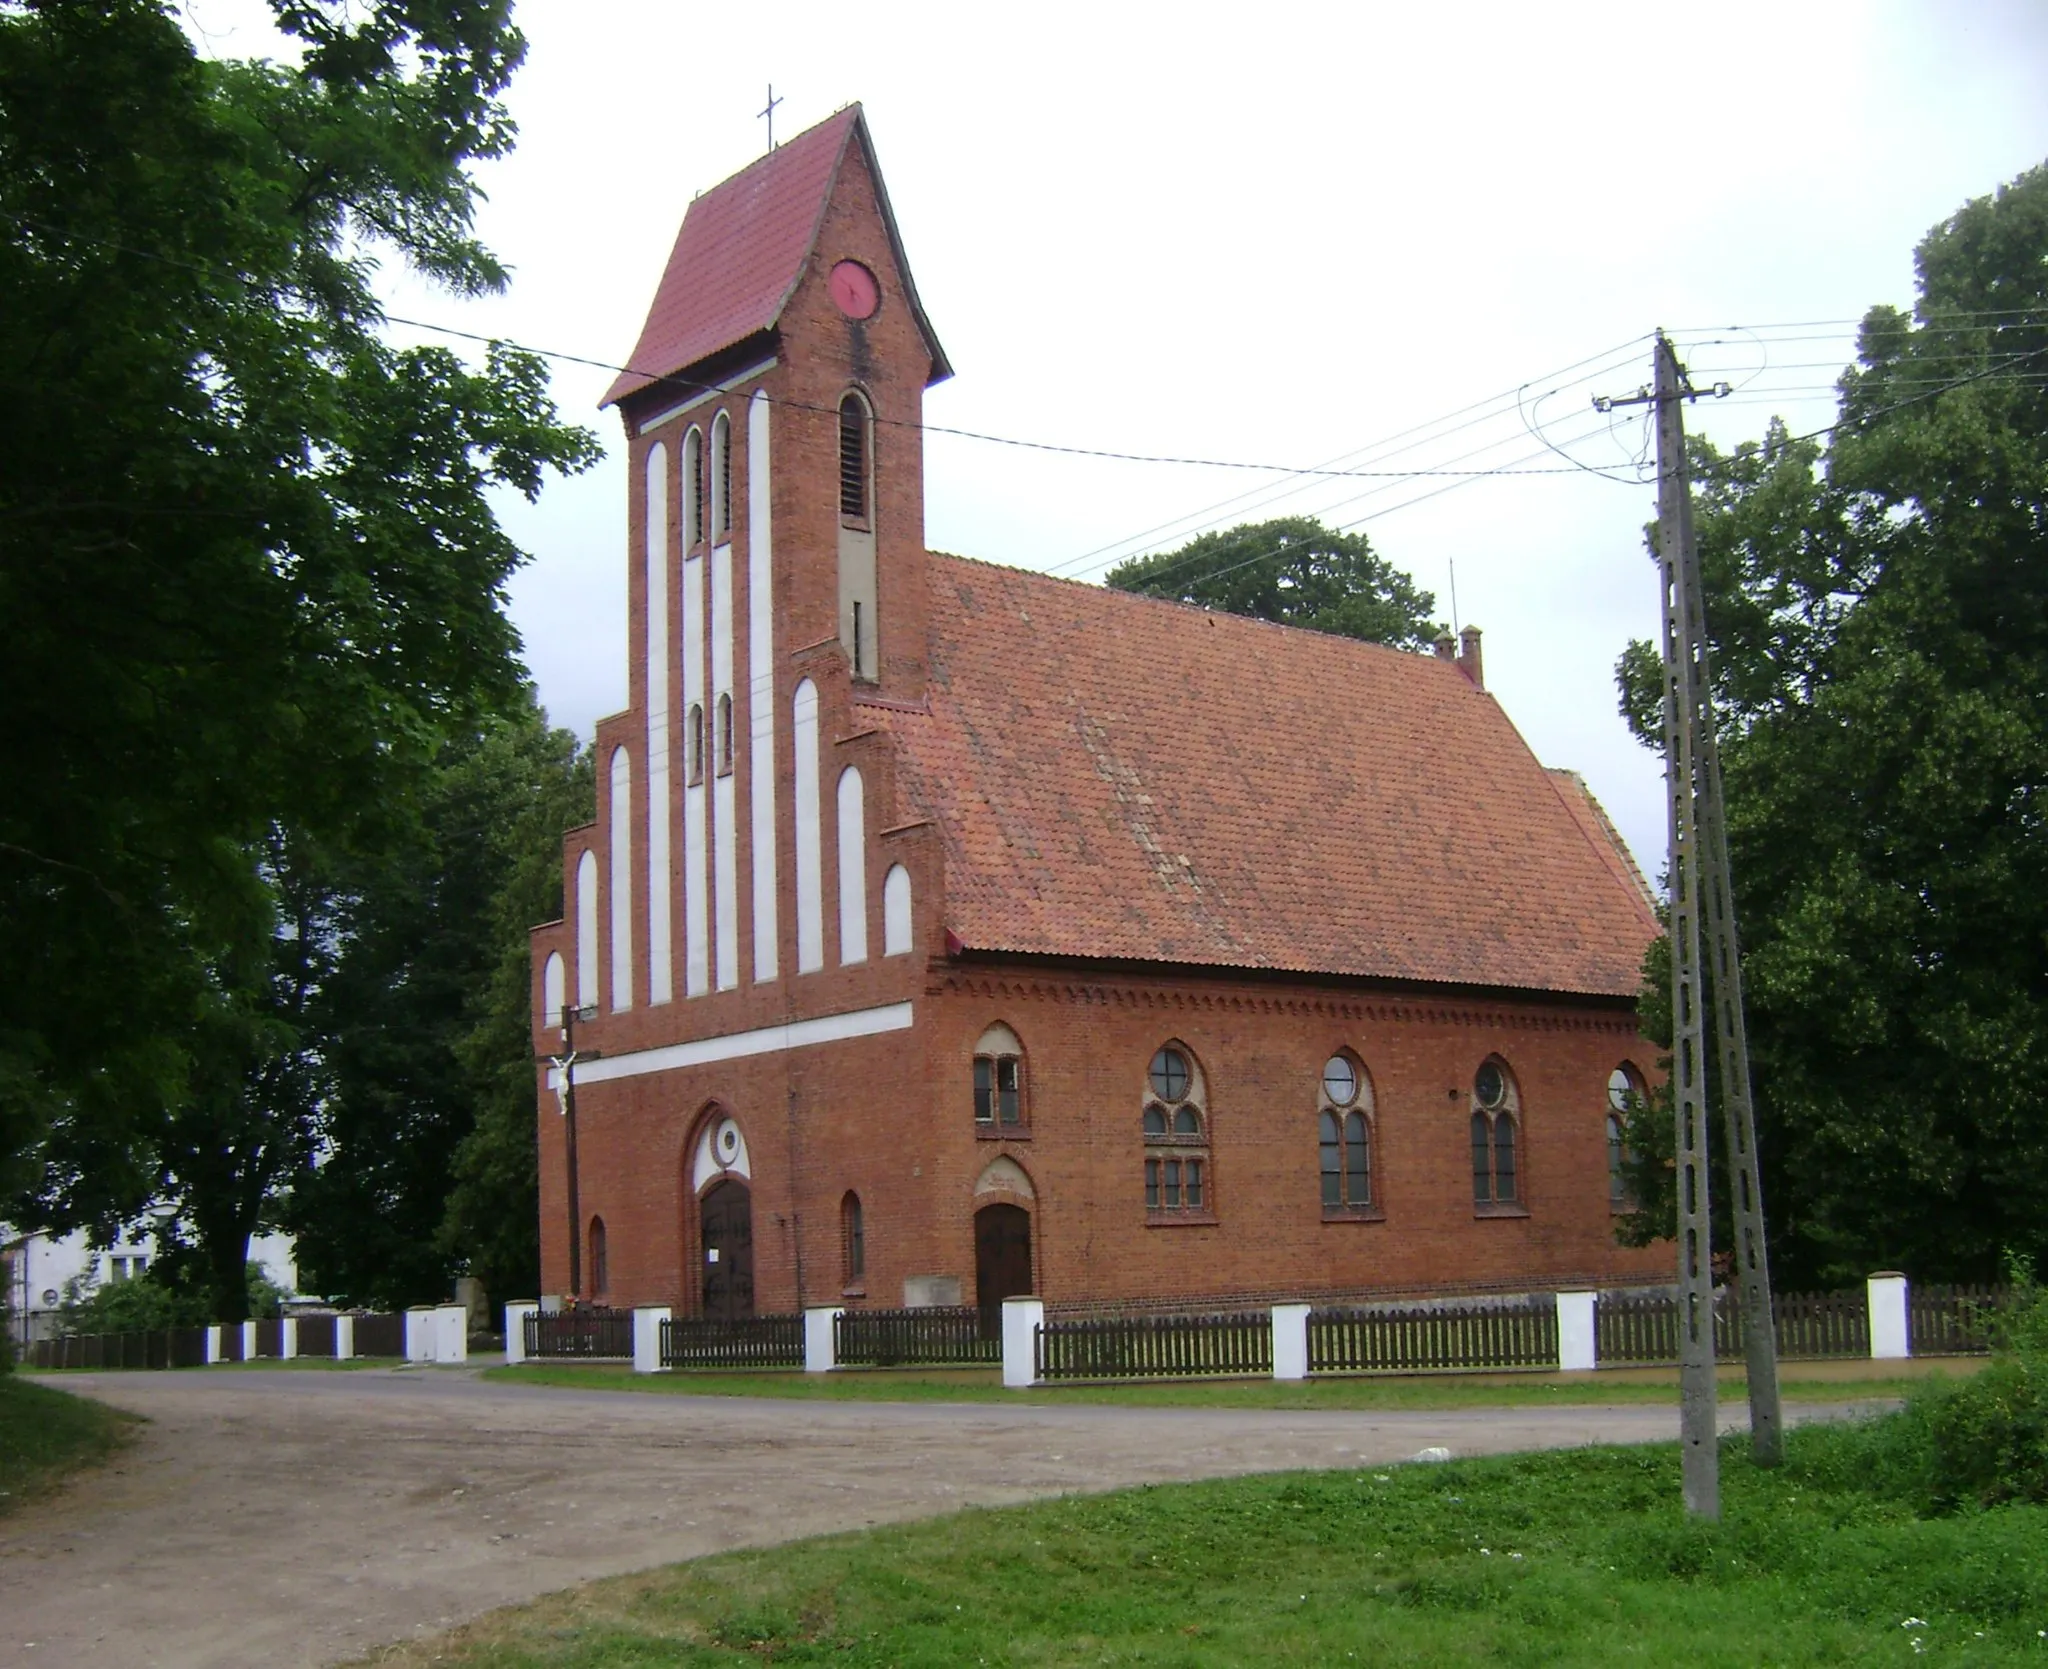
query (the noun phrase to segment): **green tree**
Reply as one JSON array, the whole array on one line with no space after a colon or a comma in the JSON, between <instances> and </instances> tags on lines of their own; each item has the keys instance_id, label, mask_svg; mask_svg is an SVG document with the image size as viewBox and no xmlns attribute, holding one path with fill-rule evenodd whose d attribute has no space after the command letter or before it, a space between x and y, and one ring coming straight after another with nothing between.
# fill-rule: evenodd
<instances>
[{"instance_id":1,"label":"green tree","mask_svg":"<svg viewBox=\"0 0 2048 1669\"><path fill-rule=\"evenodd\" d=\"M1290 517L1203 534L1176 550L1133 558L1112 568L1104 583L1126 591L1187 602L1207 608L1408 649L1427 648L1441 628L1429 618L1435 598L1374 552L1365 534L1334 531L1312 517Z\"/></svg>"},{"instance_id":2,"label":"green tree","mask_svg":"<svg viewBox=\"0 0 2048 1669\"><path fill-rule=\"evenodd\" d=\"M1889 1264L1926 1278L1993 1278L2005 1247L2037 1260L2048 1247L2048 1224L2027 1181L2048 1168L2048 622L2048 169L2034 170L1935 228L1918 249L1919 300L1912 316L1874 308L1841 385L1840 424L1824 452L1777 429L1726 458L1696 443L1699 536L1724 740L1731 843L1774 1251L1788 1281L1837 1281ZM1625 714L1645 741L1659 741L1654 652L1637 643L1617 668Z\"/></svg>"},{"instance_id":3,"label":"green tree","mask_svg":"<svg viewBox=\"0 0 2048 1669\"><path fill-rule=\"evenodd\" d=\"M490 1285L518 1274L489 1248L508 1233L533 1239L536 1191L532 1173L533 1080L525 979L520 979L516 1036L497 1027L480 1054L473 1034L499 1011L508 962L526 966L530 923L560 911L561 834L593 814L591 771L570 733L551 729L532 701L449 747L424 798L420 839L365 873L338 910L340 951L317 1015L329 1090L316 1119L318 1163L305 1166L292 1186L285 1221L297 1233L299 1268L307 1288L354 1302L393 1307L445 1297L453 1275L472 1266ZM524 1085L525 1161L501 1192L479 1201L463 1234L443 1234L457 1161L493 1100L500 1068Z\"/></svg>"},{"instance_id":4,"label":"green tree","mask_svg":"<svg viewBox=\"0 0 2048 1669\"><path fill-rule=\"evenodd\" d=\"M443 1251L500 1298L540 1292L535 1068L531 1040L531 927L562 916L562 833L595 817L594 755L566 731L547 730L522 736L523 796L501 824L504 862L501 884L486 916L493 947L492 961L473 1008L473 1024L457 1046L472 1097L475 1121L457 1148L439 1241Z\"/></svg>"},{"instance_id":5,"label":"green tree","mask_svg":"<svg viewBox=\"0 0 2048 1669\"><path fill-rule=\"evenodd\" d=\"M278 22L303 48L299 67L197 58L168 3L147 0L0 0L0 549L0 604L10 627L0 698L10 716L10 793L0 799L0 1182L25 1220L108 1226L167 1190L228 1305L234 1304L251 1206L279 1172L236 1151L253 1110L294 1121L308 1093L280 1006L279 967L327 954L317 899L281 890L280 849L302 887L404 840L442 742L520 699L516 639L502 609L506 579L522 558L489 509L492 487L536 493L546 473L591 462L595 441L557 421L538 359L499 347L474 366L443 350L385 343L372 282L381 253L465 295L501 287L505 272L472 235L476 162L504 154L513 135L499 98L524 49L505 0L274 0Z\"/></svg>"}]
</instances>

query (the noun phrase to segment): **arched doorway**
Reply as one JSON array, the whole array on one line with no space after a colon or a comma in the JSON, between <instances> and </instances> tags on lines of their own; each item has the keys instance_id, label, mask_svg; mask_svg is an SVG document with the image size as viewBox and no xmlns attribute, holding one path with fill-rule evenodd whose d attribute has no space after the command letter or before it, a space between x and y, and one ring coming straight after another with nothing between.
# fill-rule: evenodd
<instances>
[{"instance_id":1,"label":"arched doorway","mask_svg":"<svg viewBox=\"0 0 2048 1669\"><path fill-rule=\"evenodd\" d=\"M729 1175L711 1186L701 1197L699 1208L702 1269L703 1314L707 1319L732 1320L752 1317L755 1313L753 1257L750 1190L746 1184Z\"/></svg>"},{"instance_id":2,"label":"arched doorway","mask_svg":"<svg viewBox=\"0 0 2048 1669\"><path fill-rule=\"evenodd\" d=\"M1005 1203L985 1205L975 1213L976 1249L976 1281L980 1334L985 1338L1000 1338L1003 1300L1030 1294L1034 1289L1030 1214L1021 1206Z\"/></svg>"}]
</instances>

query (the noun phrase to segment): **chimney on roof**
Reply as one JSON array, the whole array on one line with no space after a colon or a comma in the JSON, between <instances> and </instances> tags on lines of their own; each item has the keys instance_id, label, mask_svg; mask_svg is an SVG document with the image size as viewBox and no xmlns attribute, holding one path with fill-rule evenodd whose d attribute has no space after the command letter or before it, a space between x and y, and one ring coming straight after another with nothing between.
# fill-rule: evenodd
<instances>
[{"instance_id":1,"label":"chimney on roof","mask_svg":"<svg viewBox=\"0 0 2048 1669\"><path fill-rule=\"evenodd\" d=\"M1438 634L1434 641L1433 647L1436 658L1447 661L1456 660L1457 647L1456 640L1451 632L1447 629Z\"/></svg>"},{"instance_id":2,"label":"chimney on roof","mask_svg":"<svg viewBox=\"0 0 2048 1669\"><path fill-rule=\"evenodd\" d=\"M1459 647L1455 662L1479 690L1484 689L1480 628L1468 625L1459 633Z\"/></svg>"}]
</instances>

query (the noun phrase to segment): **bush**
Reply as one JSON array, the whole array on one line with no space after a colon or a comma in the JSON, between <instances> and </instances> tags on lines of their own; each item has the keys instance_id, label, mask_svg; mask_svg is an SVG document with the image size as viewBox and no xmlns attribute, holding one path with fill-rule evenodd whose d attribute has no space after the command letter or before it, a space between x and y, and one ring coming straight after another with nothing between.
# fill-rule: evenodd
<instances>
[{"instance_id":1,"label":"bush","mask_svg":"<svg viewBox=\"0 0 2048 1669\"><path fill-rule=\"evenodd\" d=\"M2022 1262L2010 1261L2011 1303L1987 1316L1993 1360L1968 1379L1934 1378L1914 1388L1903 1410L1827 1440L1795 1445L1793 1465L1820 1487L1861 1490L1905 1501L1925 1515L2014 1503L2048 1504L2048 1294Z\"/></svg>"},{"instance_id":2,"label":"bush","mask_svg":"<svg viewBox=\"0 0 2048 1669\"><path fill-rule=\"evenodd\" d=\"M206 1295L165 1281L154 1267L139 1276L119 1282L96 1285L82 1278L70 1283L60 1313L60 1325L67 1334L86 1335L147 1331L213 1324ZM286 1292L271 1279L264 1265L251 1261L247 1267L250 1318L260 1320L279 1317Z\"/></svg>"}]
</instances>

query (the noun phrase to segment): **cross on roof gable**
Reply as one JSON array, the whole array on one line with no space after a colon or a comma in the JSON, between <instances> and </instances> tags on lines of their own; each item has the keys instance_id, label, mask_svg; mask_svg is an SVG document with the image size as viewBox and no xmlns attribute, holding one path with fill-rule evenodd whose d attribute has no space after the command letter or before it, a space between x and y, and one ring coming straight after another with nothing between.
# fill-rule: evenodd
<instances>
[{"instance_id":1,"label":"cross on roof gable","mask_svg":"<svg viewBox=\"0 0 2048 1669\"><path fill-rule=\"evenodd\" d=\"M691 202L632 355L600 403L607 407L761 332L774 329L806 271L848 145L857 142L863 149L907 302L931 354L930 383L951 375L951 368L917 297L860 105L856 103L791 139Z\"/></svg>"}]
</instances>

